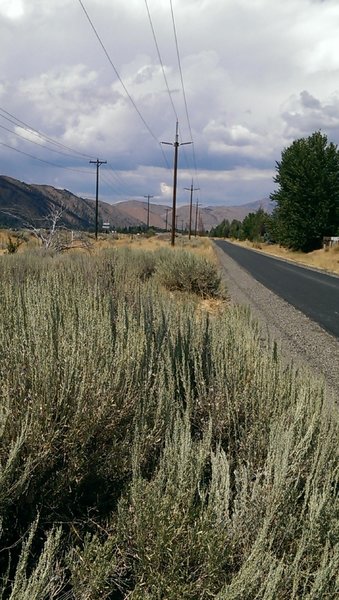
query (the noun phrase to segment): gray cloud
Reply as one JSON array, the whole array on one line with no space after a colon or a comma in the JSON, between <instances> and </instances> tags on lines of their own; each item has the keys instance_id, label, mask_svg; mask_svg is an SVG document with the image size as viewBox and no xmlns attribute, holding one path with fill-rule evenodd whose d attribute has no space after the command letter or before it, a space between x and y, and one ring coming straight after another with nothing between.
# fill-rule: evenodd
<instances>
[{"instance_id":1,"label":"gray cloud","mask_svg":"<svg viewBox=\"0 0 339 600\"><path fill-rule=\"evenodd\" d=\"M338 143L339 139L339 95L334 95L328 100L321 102L305 90L297 97L290 97L287 109L281 114L286 126L285 129L286 136L290 138L297 138L307 136L317 130L321 130L327 133L331 140Z\"/></svg>"},{"instance_id":2,"label":"gray cloud","mask_svg":"<svg viewBox=\"0 0 339 600\"><path fill-rule=\"evenodd\" d=\"M321 109L321 105L320 101L313 96L306 90L305 90L301 92L300 97L302 107L303 107L307 109Z\"/></svg>"},{"instance_id":3,"label":"gray cloud","mask_svg":"<svg viewBox=\"0 0 339 600\"><path fill-rule=\"evenodd\" d=\"M176 113L179 117L180 141L188 141L192 130L197 168L195 173L192 150L188 145L179 152L179 185L184 188L193 178L198 178L202 201L209 204L243 202L260 198L272 191L274 165L284 147L294 139L322 128L333 142L339 143L339 62L336 24L339 17L338 0L276 0L177 0L174 9L190 124L188 126L173 33L169 3L164 0L148 0L167 80L175 107L174 113L159 62L144 3L139 0L83 0L105 47L135 104L131 102L89 25L79 3L74 0L60 0L56 3L43 0L3 0L0 4L0 32L3 50L0 56L0 106L43 133L84 154L109 160L110 167L102 171L102 195L110 202L151 192L166 203L172 183L173 147L160 147L159 141L174 141ZM5 119L6 113L0 112L0 126L11 129L13 133L0 128L0 142L12 146L16 151L0 145L0 156L3 173L20 179L64 187L84 195L93 193L94 175L86 157L70 158L52 152L44 137L40 147L15 135L38 141L36 137ZM41 162L37 158L60 164L60 168ZM31 158L17 150L36 156Z\"/></svg>"}]
</instances>

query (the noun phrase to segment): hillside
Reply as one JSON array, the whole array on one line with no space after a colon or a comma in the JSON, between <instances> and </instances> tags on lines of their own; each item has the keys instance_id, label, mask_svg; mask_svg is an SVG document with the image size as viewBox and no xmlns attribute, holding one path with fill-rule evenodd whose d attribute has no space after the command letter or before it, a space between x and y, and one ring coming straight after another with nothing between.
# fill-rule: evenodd
<instances>
[{"instance_id":1,"label":"hillside","mask_svg":"<svg viewBox=\"0 0 339 600\"><path fill-rule=\"evenodd\" d=\"M272 212L272 203L266 198L262 200L238 206L215 206L199 207L199 217L198 221L202 220L203 228L209 230L219 224L225 219L231 220L236 219L241 221L251 212L255 212L261 207L268 212ZM150 225L155 227L166 228L166 212L167 214L167 225L169 230L171 225L171 207L167 206L150 203ZM116 205L123 212L127 214L132 218L136 218L145 223L147 222L147 202L133 200L121 202ZM177 227L180 231L181 228L188 229L189 223L189 205L177 206L176 217L177 215ZM195 226L196 206L192 206L192 231Z\"/></svg>"},{"instance_id":2,"label":"hillside","mask_svg":"<svg viewBox=\"0 0 339 600\"><path fill-rule=\"evenodd\" d=\"M48 216L57 208L64 207L62 225L67 228L83 230L89 230L94 228L95 220L95 201L77 196L67 190L60 190L48 185L28 184L6 176L0 176L0 227L21 227L26 225L43 226L48 223ZM118 228L147 225L147 201L130 200L113 204L99 201L99 228L102 222L109 222L112 228ZM205 230L209 230L225 219L231 221L235 219L242 220L250 212L255 212L261 205L268 213L273 209L268 198L258 201L238 206L208 206L199 208L199 222ZM171 206L150 203L150 225L157 228L166 229L166 214L168 230L171 225ZM177 229L187 229L189 222L189 205L177 207ZM192 231L195 226L195 206L193 206L192 217Z\"/></svg>"},{"instance_id":3,"label":"hillside","mask_svg":"<svg viewBox=\"0 0 339 600\"><path fill-rule=\"evenodd\" d=\"M48 221L48 216L56 209L63 207L62 225L68 228L84 230L92 229L95 224L95 201L79 197L66 190L61 190L45 185L27 184L8 177L0 176L0 227L18 227L27 225L44 226ZM144 224L137 218L132 217L120 210L118 206L99 201L99 222L110 222L113 227L123 227L134 226Z\"/></svg>"}]
</instances>

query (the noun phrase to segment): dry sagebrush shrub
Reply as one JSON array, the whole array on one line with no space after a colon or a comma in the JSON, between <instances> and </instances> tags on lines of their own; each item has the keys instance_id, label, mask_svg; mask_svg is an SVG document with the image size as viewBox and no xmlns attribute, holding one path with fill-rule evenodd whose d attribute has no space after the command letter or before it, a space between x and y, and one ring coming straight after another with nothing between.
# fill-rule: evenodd
<instances>
[{"instance_id":1,"label":"dry sagebrush shrub","mask_svg":"<svg viewBox=\"0 0 339 600\"><path fill-rule=\"evenodd\" d=\"M213 263L202 256L197 255L185 250L173 251L167 250L163 250L158 253L156 268L156 277L160 284L170 291L181 291L196 294L204 298L209 297L217 297L221 295L221 279L217 268Z\"/></svg>"},{"instance_id":2,"label":"dry sagebrush shrub","mask_svg":"<svg viewBox=\"0 0 339 600\"><path fill-rule=\"evenodd\" d=\"M323 389L307 375L282 366L273 347L263 348L261 334L248 312L232 308L216 319L207 315L196 318L195 304L169 298L155 277L143 276L149 272L149 258L127 251L116 251L93 257L7 256L0 262L0 342L1 445L0 504L3 527L0 566L4 575L2 591L14 600L49 598L91 600L108 598L157 599L262 599L269 600L334 598L338 584L338 430L324 406Z\"/></svg>"}]
</instances>

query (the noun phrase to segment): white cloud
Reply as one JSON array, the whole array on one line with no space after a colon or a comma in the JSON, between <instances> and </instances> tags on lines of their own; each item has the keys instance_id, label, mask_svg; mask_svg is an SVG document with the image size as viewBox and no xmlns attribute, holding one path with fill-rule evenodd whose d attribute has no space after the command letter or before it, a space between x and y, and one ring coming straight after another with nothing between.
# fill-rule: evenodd
<instances>
[{"instance_id":1,"label":"white cloud","mask_svg":"<svg viewBox=\"0 0 339 600\"><path fill-rule=\"evenodd\" d=\"M169 0L148 0L167 81L175 107L174 113L160 65L144 3L139 0L84 0L84 4L112 62L108 60L78 2L74 0L0 0L0 33L2 41L0 99L3 108L48 135L82 152L107 159L119 173L119 184L110 188L103 183L102 193L108 198L152 193L168 201L172 187L173 148L163 147L165 162L160 147L150 133L149 128L158 141L174 141L176 113L179 117L180 141L188 141L190 137L173 33ZM236 0L177 0L173 3L187 104L196 157L202 197L209 197L210 202L255 200L273 189L273 171L282 149L295 138L322 128L334 142L339 143L339 54L337 29L339 6L337 0ZM54 183L75 190L93 187L93 174L90 168L88 176L63 170L57 172L43 164L12 153L0 146L3 168L8 174L23 180L34 177L38 183ZM191 147L179 151L179 185L185 188L196 175ZM12 138L17 147L51 161L49 152ZM0 111L0 125L14 128ZM133 101L127 95L116 74L116 68ZM0 141L8 140L8 135L1 130Z\"/></svg>"},{"instance_id":2,"label":"white cloud","mask_svg":"<svg viewBox=\"0 0 339 600\"><path fill-rule=\"evenodd\" d=\"M10 19L18 19L24 15L24 4L23 0L1 0L0 7L0 15L1 15Z\"/></svg>"}]
</instances>

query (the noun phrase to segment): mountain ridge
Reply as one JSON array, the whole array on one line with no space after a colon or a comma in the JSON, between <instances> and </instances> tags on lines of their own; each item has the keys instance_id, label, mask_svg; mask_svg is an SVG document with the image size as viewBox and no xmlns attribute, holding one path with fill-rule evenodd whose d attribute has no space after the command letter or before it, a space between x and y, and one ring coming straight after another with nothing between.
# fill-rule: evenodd
<instances>
[{"instance_id":1,"label":"mountain ridge","mask_svg":"<svg viewBox=\"0 0 339 600\"><path fill-rule=\"evenodd\" d=\"M64 208L59 224L69 229L90 230L95 227L95 200L80 197L65 189L61 190L49 185L39 184L28 184L7 176L0 176L0 227L8 227L15 228L31 226L40 227L47 227L52 212ZM103 222L109 222L112 229L134 227L143 227L147 224L148 202L136 200L125 200L115 204L99 201L99 229ZM261 207L268 212L272 211L273 206L269 199L265 198L261 200L237 206L213 206L199 207L199 213L197 227L201 229L209 230L219 224L225 219L231 220L236 219L242 221L250 212L254 212ZM149 203L149 218L150 226L161 229L171 228L171 206ZM176 216L177 220L177 229L188 229L190 205L177 206ZM196 216L196 205L193 206L191 227L194 231Z\"/></svg>"}]
</instances>

